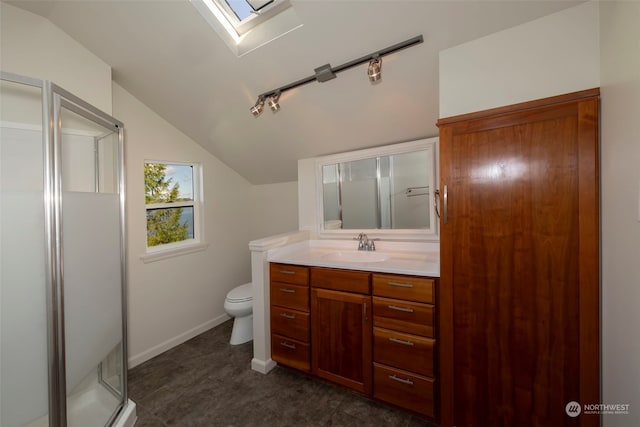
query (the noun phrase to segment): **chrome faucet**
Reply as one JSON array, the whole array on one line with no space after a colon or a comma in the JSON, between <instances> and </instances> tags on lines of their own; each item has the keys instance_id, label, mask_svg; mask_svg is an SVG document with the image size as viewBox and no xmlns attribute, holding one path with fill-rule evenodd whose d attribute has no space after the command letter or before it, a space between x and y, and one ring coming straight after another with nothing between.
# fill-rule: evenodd
<instances>
[{"instance_id":1,"label":"chrome faucet","mask_svg":"<svg viewBox=\"0 0 640 427\"><path fill-rule=\"evenodd\" d=\"M367 235L365 233L361 233L353 240L357 240L359 241L358 246L358 250L361 251L375 251L375 244L373 240L374 239L369 239Z\"/></svg>"}]
</instances>

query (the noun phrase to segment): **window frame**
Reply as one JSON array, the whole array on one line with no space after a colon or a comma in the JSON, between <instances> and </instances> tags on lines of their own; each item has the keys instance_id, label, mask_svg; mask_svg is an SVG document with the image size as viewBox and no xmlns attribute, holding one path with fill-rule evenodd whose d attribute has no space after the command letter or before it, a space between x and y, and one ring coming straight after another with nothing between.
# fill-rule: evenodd
<instances>
[{"instance_id":1,"label":"window frame","mask_svg":"<svg viewBox=\"0 0 640 427\"><path fill-rule=\"evenodd\" d=\"M228 24L234 29L235 34L232 36L241 37L254 28L270 19L291 6L289 0L274 0L249 16L243 20L240 20L229 4L224 0L207 0L217 7Z\"/></svg>"},{"instance_id":2,"label":"window frame","mask_svg":"<svg viewBox=\"0 0 640 427\"><path fill-rule=\"evenodd\" d=\"M174 161L168 160L153 160L145 159L143 165L152 164L163 164L169 166L173 165L180 166L190 166L192 169L192 180L193 200L164 203L153 203L149 204L145 203L144 213L145 229L144 237L145 241L145 252L141 257L145 263L203 250L209 247L204 238L203 209L204 203L203 190L203 177L202 164L195 162ZM189 238L181 241L152 246L148 246L147 235L147 214L150 210L161 209L183 208L186 207L192 207L193 211L193 238Z\"/></svg>"}]
</instances>

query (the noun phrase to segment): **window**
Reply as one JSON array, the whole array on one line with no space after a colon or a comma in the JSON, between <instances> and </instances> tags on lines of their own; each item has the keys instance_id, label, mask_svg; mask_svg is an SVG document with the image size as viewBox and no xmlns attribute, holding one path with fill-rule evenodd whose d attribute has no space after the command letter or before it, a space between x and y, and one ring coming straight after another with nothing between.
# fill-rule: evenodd
<instances>
[{"instance_id":1,"label":"window","mask_svg":"<svg viewBox=\"0 0 640 427\"><path fill-rule=\"evenodd\" d=\"M239 21L243 21L251 16L251 14L259 11L273 2L275 0L270 0L266 1L262 0L224 0L225 2L231 9Z\"/></svg>"},{"instance_id":2,"label":"window","mask_svg":"<svg viewBox=\"0 0 640 427\"><path fill-rule=\"evenodd\" d=\"M212 0L214 4L218 6L227 21L234 28L237 35L241 36L256 26L262 23L281 12L290 6L289 2L284 0L272 0L268 1L260 0Z\"/></svg>"},{"instance_id":3,"label":"window","mask_svg":"<svg viewBox=\"0 0 640 427\"><path fill-rule=\"evenodd\" d=\"M144 167L145 193L147 253L190 247L202 241L200 222L200 168L198 164L171 162L146 161Z\"/></svg>"},{"instance_id":4,"label":"window","mask_svg":"<svg viewBox=\"0 0 640 427\"><path fill-rule=\"evenodd\" d=\"M290 0L190 0L191 4L195 7L207 22L227 45L233 53L240 57L285 35L302 26L302 22L293 9Z\"/></svg>"}]
</instances>

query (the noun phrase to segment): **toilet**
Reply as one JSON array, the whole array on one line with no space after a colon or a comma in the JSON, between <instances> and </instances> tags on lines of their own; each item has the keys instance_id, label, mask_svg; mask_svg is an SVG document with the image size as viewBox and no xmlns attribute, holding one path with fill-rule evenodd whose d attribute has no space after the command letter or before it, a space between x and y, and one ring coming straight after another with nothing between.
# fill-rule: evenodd
<instances>
[{"instance_id":1,"label":"toilet","mask_svg":"<svg viewBox=\"0 0 640 427\"><path fill-rule=\"evenodd\" d=\"M232 332L230 340L230 345L237 345L245 343L253 339L253 310L252 283L247 283L234 288L228 292L225 300L224 307L225 311L231 316L235 318L234 320Z\"/></svg>"}]
</instances>

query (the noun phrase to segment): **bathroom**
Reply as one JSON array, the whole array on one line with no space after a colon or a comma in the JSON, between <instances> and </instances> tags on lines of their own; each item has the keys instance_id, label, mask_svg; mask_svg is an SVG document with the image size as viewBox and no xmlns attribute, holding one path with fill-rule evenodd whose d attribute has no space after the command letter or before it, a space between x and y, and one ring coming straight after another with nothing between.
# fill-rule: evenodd
<instances>
[{"instance_id":1,"label":"bathroom","mask_svg":"<svg viewBox=\"0 0 640 427\"><path fill-rule=\"evenodd\" d=\"M78 40L84 29L72 23L70 5L53 6L37 15L18 2L1 2L1 70L51 81L124 122L127 200L128 362L131 369L230 319L222 307L228 290L252 280L250 241L298 230L316 231L313 195L303 189L314 188L314 175L299 175L300 161L324 155L438 136L438 118L595 87L601 87L601 275L601 367L602 403L631 403L630 416L604 415L604 425L640 424L637 385L640 381L637 361L640 356L637 337L627 335L627 323L636 324L639 274L636 256L640 247L638 151L638 105L629 98L638 95L639 65L635 47L627 42L639 38L637 26L629 24L639 12L633 5L611 9L603 2L574 5L590 9L582 22L587 45L595 52L581 52L589 63L585 68L586 83L562 75L563 58L568 58L561 43L531 46L537 50L519 49L504 39L532 42L539 33L524 25L538 17L547 34L560 34L567 24L564 7L533 16L481 30L471 39L448 40L439 62L421 62L436 36L431 29L439 18L426 18L427 5L413 6L426 15L422 25L417 17L408 28L386 28L382 22L335 23L337 35L352 42L311 39L301 47L296 32L239 58L218 41L208 43L244 71L237 88L200 106L201 128L179 128L171 122L185 122L190 94L196 97L198 90L185 86L184 80L209 80L189 43L202 34L218 37L196 11L164 3L153 12L174 23L179 19L193 19L198 25L170 41L153 26L153 21L140 18L139 27L119 27L119 22L95 24L97 38L104 39L110 28L116 41L146 33L160 52L166 44L173 50L154 60L144 52L121 61L138 64L142 82L145 74L160 74L165 80L127 90L131 83L120 75L119 64L98 53L99 40ZM145 161L199 162L203 170L204 240L197 251L157 260L147 258L143 177ZM382 81L372 85L366 79L366 67L340 72L336 79L304 86L281 96L281 111L274 115L268 109L255 119L249 111L258 94L303 77L326 62L336 65L419 34L424 34L425 43L383 58ZM298 13L301 20L315 14L328 18L330 11L319 2L300 2ZM493 72L464 62L483 56L503 65L504 74L492 76ZM556 75L518 68L523 50ZM338 2L345 17L358 18L359 2ZM179 102L169 105L154 101L160 87ZM142 2L131 5L126 16L139 17L150 7ZM492 45L483 37L509 28L515 29ZM100 12L99 5L83 4L87 18ZM180 61L193 61L192 75L180 70ZM286 61L282 52L294 49L301 54ZM425 74L436 86L420 85ZM227 155L224 159L210 154L219 149ZM442 71L445 64L462 74ZM365 43L362 34L376 35ZM206 148L195 141L209 141ZM500 8L491 10L499 18ZM315 42L318 52L310 51Z\"/></svg>"}]
</instances>

